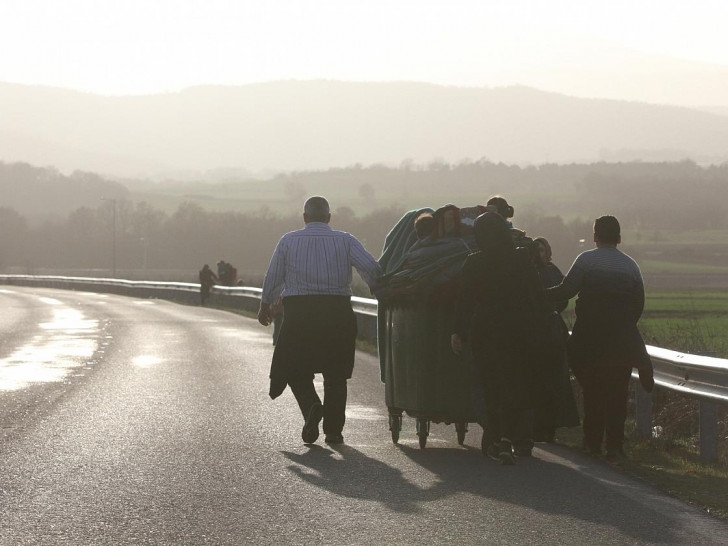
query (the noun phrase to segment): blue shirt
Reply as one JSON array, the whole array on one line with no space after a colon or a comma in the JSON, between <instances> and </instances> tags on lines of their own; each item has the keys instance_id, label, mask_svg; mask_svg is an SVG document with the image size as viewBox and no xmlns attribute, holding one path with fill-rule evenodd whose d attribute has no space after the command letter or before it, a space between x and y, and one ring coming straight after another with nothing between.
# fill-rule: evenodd
<instances>
[{"instance_id":1,"label":"blue shirt","mask_svg":"<svg viewBox=\"0 0 728 546\"><path fill-rule=\"evenodd\" d=\"M367 284L372 287L381 273L381 267L353 235L345 232L333 230L328 224L319 222L309 222L303 229L287 233L280 240L274 252L264 281L262 299L264 303L273 304L279 296L314 295L332 295L351 296L352 266L356 269Z\"/></svg>"},{"instance_id":2,"label":"blue shirt","mask_svg":"<svg viewBox=\"0 0 728 546\"><path fill-rule=\"evenodd\" d=\"M578 294L582 298L589 298L596 295L600 297L601 301L608 301L609 298L629 301L637 320L641 316L644 306L645 298L643 281L640 269L636 262L629 256L612 246L605 246L592 249L581 253L576 259L559 287L549 288L547 292L550 300L559 299L569 299ZM604 294L609 295L605 300Z\"/></svg>"}]
</instances>

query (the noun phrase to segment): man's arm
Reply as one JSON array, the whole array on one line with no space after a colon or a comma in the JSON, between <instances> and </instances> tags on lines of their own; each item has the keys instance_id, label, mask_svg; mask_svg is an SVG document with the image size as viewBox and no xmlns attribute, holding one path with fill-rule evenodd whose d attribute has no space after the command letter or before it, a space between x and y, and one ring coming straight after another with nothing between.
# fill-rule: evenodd
<instances>
[{"instance_id":1,"label":"man's arm","mask_svg":"<svg viewBox=\"0 0 728 546\"><path fill-rule=\"evenodd\" d=\"M585 274L585 264L581 254L572 265L568 272L559 285L546 289L546 297L549 302L557 302L561 300L569 300L578 294L581 290L583 286Z\"/></svg>"},{"instance_id":2,"label":"man's arm","mask_svg":"<svg viewBox=\"0 0 728 546\"><path fill-rule=\"evenodd\" d=\"M370 288L375 286L382 273L381 267L370 253L366 251L360 241L351 235L350 248L350 258L353 265Z\"/></svg>"},{"instance_id":3,"label":"man's arm","mask_svg":"<svg viewBox=\"0 0 728 546\"><path fill-rule=\"evenodd\" d=\"M262 325L267 326L272 322L271 304L278 300L284 286L285 280L285 244L282 238L276 247L270 262L264 281L260 306L258 314L258 320Z\"/></svg>"}]
</instances>

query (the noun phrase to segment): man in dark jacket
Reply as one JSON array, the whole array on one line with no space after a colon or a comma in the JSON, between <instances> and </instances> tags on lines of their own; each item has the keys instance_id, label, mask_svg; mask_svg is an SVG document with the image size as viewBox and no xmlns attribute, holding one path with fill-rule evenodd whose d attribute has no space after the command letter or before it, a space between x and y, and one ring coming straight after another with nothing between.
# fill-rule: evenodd
<instances>
[{"instance_id":1,"label":"man in dark jacket","mask_svg":"<svg viewBox=\"0 0 728 546\"><path fill-rule=\"evenodd\" d=\"M597 247L579 255L560 285L547 290L547 297L553 301L569 299L578 294L575 310L576 319L567 350L569 363L583 391L584 405L584 448L593 454L601 454L603 438L606 434L607 458L614 460L624 457L623 446L629 381L633 367L639 369L642 385L648 392L653 388L652 365L637 326L645 302L643 281L639 267L633 259L616 248L621 243L620 224L614 216L602 216L594 222L594 241Z\"/></svg>"},{"instance_id":2,"label":"man in dark jacket","mask_svg":"<svg viewBox=\"0 0 728 546\"><path fill-rule=\"evenodd\" d=\"M532 447L532 412L534 401L534 364L536 355L546 345L547 307L543 288L532 260L530 250L525 248L516 248L505 220L495 212L488 212L475 219L474 232L480 251L469 255L463 267L462 291L457 301L454 332L451 340L453 352L459 354L466 339L470 339L474 360L480 371L486 411L483 439L481 445L484 453L506 465L515 464L515 455L530 456Z\"/></svg>"}]
</instances>

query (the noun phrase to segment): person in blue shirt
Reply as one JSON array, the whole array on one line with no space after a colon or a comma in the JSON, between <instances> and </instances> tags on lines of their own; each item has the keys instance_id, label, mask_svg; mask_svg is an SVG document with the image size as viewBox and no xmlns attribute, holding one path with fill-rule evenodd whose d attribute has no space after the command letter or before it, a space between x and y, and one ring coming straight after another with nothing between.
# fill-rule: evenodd
<instances>
[{"instance_id":1,"label":"person in blue shirt","mask_svg":"<svg viewBox=\"0 0 728 546\"><path fill-rule=\"evenodd\" d=\"M616 248L621 242L620 224L614 216L602 216L594 221L594 241L597 247L579 254L560 285L547 289L547 298L554 302L578 296L575 307L576 320L567 347L569 364L582 388L584 401L583 438L584 449L593 454L601 454L605 442L607 459L616 460L624 457L623 447L629 383L633 367L638 369L642 386L649 392L654 385L652 364L637 325L643 311L645 299L642 275L636 261Z\"/></svg>"}]
</instances>

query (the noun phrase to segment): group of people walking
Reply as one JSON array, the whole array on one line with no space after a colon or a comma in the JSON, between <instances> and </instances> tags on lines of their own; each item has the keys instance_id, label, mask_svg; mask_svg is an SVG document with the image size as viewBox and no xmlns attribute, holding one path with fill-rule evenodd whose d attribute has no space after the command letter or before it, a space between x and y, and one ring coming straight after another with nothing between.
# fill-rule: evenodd
<instances>
[{"instance_id":1,"label":"group of people walking","mask_svg":"<svg viewBox=\"0 0 728 546\"><path fill-rule=\"evenodd\" d=\"M580 254L565 277L550 261L551 247L543 237L523 245L523 234L509 224L514 210L496 202L492 210L476 218L474 229L479 250L468 257L463 268L463 284L457 303L455 332L452 337L453 350L460 353L465 339L470 339L474 361L481 375L485 404L484 433L482 447L485 454L508 465L514 464L517 456L530 456L534 440L553 441L556 426L577 425L571 393L563 390L568 380L567 361L582 389L584 400L584 446L591 454L601 454L604 440L608 459L618 459L624 456L623 448L629 378L633 367L639 368L645 389L652 389L652 365L637 327L644 305L644 289L640 270L634 260L616 248L621 241L619 222L612 216L602 216L593 223L596 248ZM568 300L577 295L576 320L570 337L559 314Z\"/></svg>"},{"instance_id":2,"label":"group of people walking","mask_svg":"<svg viewBox=\"0 0 728 546\"><path fill-rule=\"evenodd\" d=\"M217 264L217 274L215 274L208 264L204 264L203 268L199 272L198 276L200 284L200 302L202 306L210 296L212 288L216 284L224 286L233 286L243 282L238 279L238 274L237 269L231 263L221 260Z\"/></svg>"},{"instance_id":3,"label":"group of people walking","mask_svg":"<svg viewBox=\"0 0 728 546\"><path fill-rule=\"evenodd\" d=\"M553 441L556 427L578 425L567 362L584 392L584 446L590 453L601 453L605 437L607 458L622 458L628 384L633 366L639 370L643 387L652 390L652 366L636 324L644 307L644 289L640 271L634 260L616 248L621 241L619 222L612 216L602 216L594 222L595 249L580 254L565 277L551 261L551 247L543 237L531 240L512 226L513 208L501 197L494 197L473 224L478 250L467 257L462 270L462 283L457 299L451 349L460 354L469 343L479 375L485 403L483 453L506 464L514 464L518 456L529 456L535 441ZM304 228L284 235L275 248L264 283L258 319L265 326L273 321L272 307L281 297L285 318L274 350L270 378L270 397L277 398L289 385L297 401L304 420L301 436L305 444L317 441L321 420L327 444L342 443L348 380L352 375L357 322L350 304L352 267L375 292L382 270L373 256L351 234L331 229L329 204L324 197L312 197L304 204ZM578 294L576 319L571 336L560 316L568 300ZM312 383L316 372L324 375L324 397L322 402Z\"/></svg>"}]
</instances>

